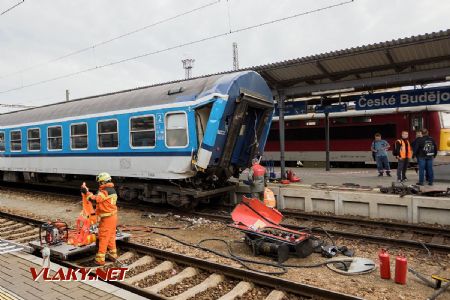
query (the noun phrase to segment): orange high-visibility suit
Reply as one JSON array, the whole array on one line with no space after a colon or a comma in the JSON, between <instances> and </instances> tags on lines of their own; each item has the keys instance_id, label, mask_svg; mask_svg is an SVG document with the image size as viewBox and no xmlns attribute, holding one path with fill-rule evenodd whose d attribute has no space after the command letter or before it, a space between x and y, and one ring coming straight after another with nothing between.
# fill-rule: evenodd
<instances>
[{"instance_id":1,"label":"orange high-visibility suit","mask_svg":"<svg viewBox=\"0 0 450 300\"><path fill-rule=\"evenodd\" d=\"M96 201L96 214L100 220L98 233L99 243L99 248L95 260L97 264L105 264L105 259L107 250L109 255L114 258L117 258L116 239L117 213L117 208L116 204L117 200L117 195L113 183L109 182L100 186L98 193L95 195L88 193L88 200Z\"/></svg>"}]
</instances>

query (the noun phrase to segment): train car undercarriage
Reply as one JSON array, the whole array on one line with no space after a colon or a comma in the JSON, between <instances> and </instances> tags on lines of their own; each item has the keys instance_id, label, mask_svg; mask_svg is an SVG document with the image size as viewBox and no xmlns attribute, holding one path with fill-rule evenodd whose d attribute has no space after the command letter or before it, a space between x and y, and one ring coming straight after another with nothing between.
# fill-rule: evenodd
<instances>
[{"instance_id":1,"label":"train car undercarriage","mask_svg":"<svg viewBox=\"0 0 450 300\"><path fill-rule=\"evenodd\" d=\"M143 202L159 204L168 204L175 207L186 209L191 209L201 203L208 203L214 200L220 201L228 198L230 193L235 191L235 186L228 183L224 180L217 180L213 183L208 184L198 185L198 182L206 182L197 176L196 177L180 180L159 180L117 177L113 177L120 200L128 202ZM93 189L97 186L97 182L93 181L93 176L66 174L54 174L27 172L23 172L3 171L0 178L3 182L16 183L21 183L45 186L57 186L78 189L84 181Z\"/></svg>"}]
</instances>

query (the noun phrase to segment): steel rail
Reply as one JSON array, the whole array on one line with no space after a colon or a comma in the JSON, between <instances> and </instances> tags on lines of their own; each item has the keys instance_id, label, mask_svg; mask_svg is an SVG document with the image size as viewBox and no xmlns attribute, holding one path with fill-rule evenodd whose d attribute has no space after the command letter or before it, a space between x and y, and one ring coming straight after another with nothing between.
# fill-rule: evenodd
<instances>
[{"instance_id":1,"label":"steel rail","mask_svg":"<svg viewBox=\"0 0 450 300\"><path fill-rule=\"evenodd\" d=\"M328 222L333 221L337 223L348 222L348 223L352 222L352 225L359 224L366 226L372 226L399 231L412 231L424 234L431 235L450 236L450 230L439 228L434 228L410 224L394 223L384 221L364 220L348 218L337 216L319 215L306 213L302 212L282 211L282 213L289 217L305 218L317 221L323 221ZM352 239L359 239L384 244L398 245L417 248L424 248L424 246L430 250L450 252L450 245L444 245L427 242L421 242L413 240L398 239L359 233L328 229L327 232L339 236ZM224 221L231 221L230 216L219 215L210 213L194 212L195 215L207 217ZM307 227L287 224L281 224L286 227L295 230L304 230L308 228ZM16 218L20 218L24 221L33 222L33 219L20 216L16 216ZM314 229L313 232L320 233L324 231L318 229ZM0 216L5 213L0 212ZM41 192L45 194L50 192Z\"/></svg>"},{"instance_id":2,"label":"steel rail","mask_svg":"<svg viewBox=\"0 0 450 300\"><path fill-rule=\"evenodd\" d=\"M427 227L413 224L393 223L385 221L365 220L338 216L320 215L296 211L287 211L280 211L288 217L307 219L315 221L319 221L341 223L345 225L355 225L368 226L382 228L388 230L414 232L427 235L436 235L446 237L450 237L450 229ZM360 233L346 231L327 229L327 232L339 236L352 239L359 239L384 244L398 245L417 248L425 248L432 250L450 252L450 245L445 245L428 242L423 242L412 240L399 239ZM193 215L203 216L224 221L231 221L230 216L218 215L210 213L194 212ZM295 230L303 230L307 227L287 224L281 224L286 227ZM13 189L32 191L36 191L31 189L13 187ZM324 231L315 228L312 232L319 233ZM37 192L48 194L60 194L44 191ZM129 207L125 202L123 207ZM31 222L31 218L26 219Z\"/></svg>"},{"instance_id":3,"label":"steel rail","mask_svg":"<svg viewBox=\"0 0 450 300\"><path fill-rule=\"evenodd\" d=\"M438 234L448 236L450 237L450 229L435 227L424 226L420 225L386 221L378 220L370 220L331 215L322 215L304 212L300 211L284 210L279 211L286 217L302 219L305 219L313 221L323 221L327 222L334 221L335 223L347 225L354 225L356 224L370 227L373 226L380 227L397 230L413 231L417 233L434 235Z\"/></svg>"},{"instance_id":4,"label":"steel rail","mask_svg":"<svg viewBox=\"0 0 450 300\"><path fill-rule=\"evenodd\" d=\"M359 297L313 286L297 282L244 269L229 266L181 254L166 251L145 245L135 243L126 241L117 241L117 246L123 249L132 250L145 255L150 255L160 259L169 260L184 265L195 267L213 273L217 272L229 277L236 279L249 281L262 286L280 290L298 295L303 297L314 298L318 297L325 299L350 300L359 300L364 299ZM155 293L151 293L141 288L122 282L114 281L108 283L136 294L152 299L163 299L167 300L168 298ZM0 211L0 217L19 222L26 223L38 226L45 222L31 218ZM53 259L53 261L64 266L72 268L79 268L80 266L75 263L58 259Z\"/></svg>"},{"instance_id":5,"label":"steel rail","mask_svg":"<svg viewBox=\"0 0 450 300\"><path fill-rule=\"evenodd\" d=\"M0 212L0 218L4 218L8 219L22 223L25 223L38 226L42 225L42 224L46 222L42 221L28 217L17 215L1 211Z\"/></svg>"},{"instance_id":6,"label":"steel rail","mask_svg":"<svg viewBox=\"0 0 450 300\"><path fill-rule=\"evenodd\" d=\"M172 252L168 252L160 249L144 245L122 241L118 241L118 245L123 248L135 250L141 253L154 256L158 258L167 259L178 263L196 267L211 272L218 272L223 274L223 275L242 280L247 280L259 285L288 292L305 297L322 297L328 299L362 299L362 298L325 289L301 283L295 282L278 277L259 273L245 269L237 268L185 255Z\"/></svg>"},{"instance_id":7,"label":"steel rail","mask_svg":"<svg viewBox=\"0 0 450 300\"><path fill-rule=\"evenodd\" d=\"M413 240L409 240L392 238L381 236L344 231L335 230L329 229L325 229L329 234L333 234L342 237L352 239L356 239L374 242L382 244L387 244L418 248L426 248L430 250L435 250L439 251L450 252L450 245L444 245L426 242L422 242ZM197 212L196 215L213 219L224 221L232 221L231 217L223 215L218 215L210 213L201 213ZM287 224L279 224L290 229L301 231L308 230L310 227ZM313 227L311 230L314 233L325 233L322 229Z\"/></svg>"}]
</instances>

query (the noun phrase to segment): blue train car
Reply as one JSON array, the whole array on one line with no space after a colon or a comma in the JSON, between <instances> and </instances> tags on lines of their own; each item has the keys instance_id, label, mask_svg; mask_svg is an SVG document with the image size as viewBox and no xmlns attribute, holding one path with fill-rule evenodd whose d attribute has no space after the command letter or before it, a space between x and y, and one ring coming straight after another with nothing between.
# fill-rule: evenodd
<instances>
[{"instance_id":1,"label":"blue train car","mask_svg":"<svg viewBox=\"0 0 450 300\"><path fill-rule=\"evenodd\" d=\"M127 200L156 198L158 202L168 202L185 203L198 194L198 190L210 190L222 186L228 177L249 165L253 157L262 154L270 126L273 112L273 99L270 89L259 74L251 71L214 75L89 97L0 115L0 165L1 177L4 181L25 182L80 181L88 175L94 175L101 171L108 172L120 182L121 196ZM168 192L171 186L186 188L183 193ZM187 200L183 194L190 195Z\"/></svg>"}]
</instances>

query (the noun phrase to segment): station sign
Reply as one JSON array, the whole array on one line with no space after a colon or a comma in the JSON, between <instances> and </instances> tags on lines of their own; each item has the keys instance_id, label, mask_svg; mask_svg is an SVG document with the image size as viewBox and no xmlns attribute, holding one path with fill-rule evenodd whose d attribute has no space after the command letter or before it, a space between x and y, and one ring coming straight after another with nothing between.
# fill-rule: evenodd
<instances>
[{"instance_id":1,"label":"station sign","mask_svg":"<svg viewBox=\"0 0 450 300\"><path fill-rule=\"evenodd\" d=\"M286 115L293 115L306 114L307 112L307 103L304 101L298 101L294 102L285 102L285 106L284 113ZM275 112L274 116L279 116L279 112L278 103L276 103L275 106Z\"/></svg>"},{"instance_id":2,"label":"station sign","mask_svg":"<svg viewBox=\"0 0 450 300\"><path fill-rule=\"evenodd\" d=\"M314 110L315 110L316 113L328 113L343 112L347 111L347 105L345 104L334 104L330 105L316 105Z\"/></svg>"},{"instance_id":3,"label":"station sign","mask_svg":"<svg viewBox=\"0 0 450 300\"><path fill-rule=\"evenodd\" d=\"M357 96L349 101L355 101L356 106L355 110L368 110L388 108L409 107L427 105L435 105L450 104L450 87L439 87L441 88L436 88L413 90L409 90L396 92L380 93Z\"/></svg>"}]
</instances>

